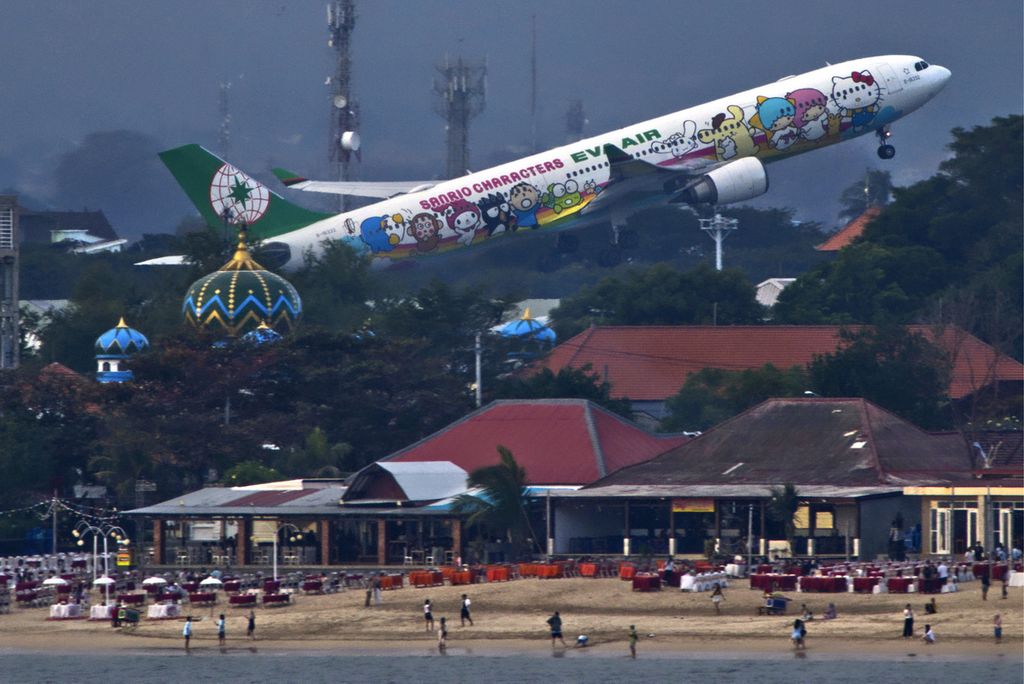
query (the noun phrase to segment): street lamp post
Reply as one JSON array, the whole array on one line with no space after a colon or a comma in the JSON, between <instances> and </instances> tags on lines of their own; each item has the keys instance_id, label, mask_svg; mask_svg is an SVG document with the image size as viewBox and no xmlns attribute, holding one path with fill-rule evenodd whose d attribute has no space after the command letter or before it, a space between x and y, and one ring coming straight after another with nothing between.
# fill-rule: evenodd
<instances>
[{"instance_id":1,"label":"street lamp post","mask_svg":"<svg viewBox=\"0 0 1024 684\"><path fill-rule=\"evenodd\" d=\"M276 581L278 576L277 568L278 562L278 537L281 530L288 529L294 530L295 534L290 539L290 541L301 541L302 537L302 530L296 526L290 523L279 523L276 525L273 540L273 580Z\"/></svg>"},{"instance_id":2,"label":"street lamp post","mask_svg":"<svg viewBox=\"0 0 1024 684\"><path fill-rule=\"evenodd\" d=\"M96 583L96 570L97 536L101 536L103 540L104 578L109 579L109 563L108 536L113 536L117 544L126 546L131 541L122 527L108 524L97 526L82 520L77 523L72 531L72 535L77 538L77 545L84 546L84 537L87 533L93 535L93 583ZM109 605L109 582L104 582L105 596L105 605Z\"/></svg>"}]
</instances>

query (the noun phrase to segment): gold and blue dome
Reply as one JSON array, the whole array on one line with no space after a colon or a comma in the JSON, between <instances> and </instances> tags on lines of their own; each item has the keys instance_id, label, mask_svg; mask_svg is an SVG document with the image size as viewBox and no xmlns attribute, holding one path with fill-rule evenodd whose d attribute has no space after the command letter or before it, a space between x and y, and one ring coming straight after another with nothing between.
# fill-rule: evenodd
<instances>
[{"instance_id":1,"label":"gold and blue dome","mask_svg":"<svg viewBox=\"0 0 1024 684\"><path fill-rule=\"evenodd\" d=\"M128 357L149 347L149 341L142 333L128 326L122 316L117 326L105 332L97 338L95 344L97 367L96 377L98 381L103 383L114 382L124 382L133 379L132 371L124 368L122 364Z\"/></svg>"},{"instance_id":2,"label":"gold and blue dome","mask_svg":"<svg viewBox=\"0 0 1024 684\"><path fill-rule=\"evenodd\" d=\"M239 241L233 258L218 270L199 279L190 286L183 303L182 312L185 320L197 328L221 332L232 338L240 337L264 324L280 334L288 333L297 325L302 313L301 298L293 286L285 279L265 269L252 258L245 241L244 227L239 234Z\"/></svg>"}]
</instances>

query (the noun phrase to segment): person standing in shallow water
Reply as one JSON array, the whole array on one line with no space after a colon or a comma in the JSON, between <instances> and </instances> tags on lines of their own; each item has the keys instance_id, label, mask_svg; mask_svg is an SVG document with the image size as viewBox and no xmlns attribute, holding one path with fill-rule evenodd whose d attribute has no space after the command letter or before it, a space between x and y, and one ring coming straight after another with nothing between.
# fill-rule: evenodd
<instances>
[{"instance_id":1,"label":"person standing in shallow water","mask_svg":"<svg viewBox=\"0 0 1024 684\"><path fill-rule=\"evenodd\" d=\"M254 610L251 609L248 619L247 635L251 640L255 640L256 619Z\"/></svg>"},{"instance_id":2,"label":"person standing in shallow water","mask_svg":"<svg viewBox=\"0 0 1024 684\"><path fill-rule=\"evenodd\" d=\"M461 626L465 626L466 621L469 621L470 626L474 625L470 612L470 608L471 602L467 594L462 594L462 602L460 614L461 622Z\"/></svg>"},{"instance_id":3,"label":"person standing in shallow water","mask_svg":"<svg viewBox=\"0 0 1024 684\"><path fill-rule=\"evenodd\" d=\"M554 647L556 639L560 641L563 646L567 646L562 635L562 620L560 616L559 611L555 611L553 615L547 619L547 623L550 628L552 647Z\"/></svg>"},{"instance_id":4,"label":"person standing in shallow water","mask_svg":"<svg viewBox=\"0 0 1024 684\"><path fill-rule=\"evenodd\" d=\"M632 659L636 659L636 647L639 637L635 627L635 625L630 625L629 633L628 634L630 655Z\"/></svg>"},{"instance_id":5,"label":"person standing in shallow water","mask_svg":"<svg viewBox=\"0 0 1024 684\"><path fill-rule=\"evenodd\" d=\"M192 617L187 615L186 621L183 628L182 634L184 639L184 643L186 652L188 652L190 648L190 640L192 633Z\"/></svg>"},{"instance_id":6,"label":"person standing in shallow water","mask_svg":"<svg viewBox=\"0 0 1024 684\"><path fill-rule=\"evenodd\" d=\"M425 624L425 629L428 633L434 631L434 619L432 613L432 607L430 599L428 597L425 601L423 608Z\"/></svg>"},{"instance_id":7,"label":"person standing in shallow water","mask_svg":"<svg viewBox=\"0 0 1024 684\"><path fill-rule=\"evenodd\" d=\"M218 638L219 646L223 649L226 643L226 622L224 614L220 614L218 621L217 620Z\"/></svg>"},{"instance_id":8,"label":"person standing in shallow water","mask_svg":"<svg viewBox=\"0 0 1024 684\"><path fill-rule=\"evenodd\" d=\"M446 649L447 633L446 617L441 617L438 633L438 649L440 653L445 653Z\"/></svg>"},{"instance_id":9,"label":"person standing in shallow water","mask_svg":"<svg viewBox=\"0 0 1024 684\"><path fill-rule=\"evenodd\" d=\"M907 603L903 612L904 619L903 634L902 633L903 638L909 638L913 637L913 631L914 615L910 604Z\"/></svg>"}]
</instances>

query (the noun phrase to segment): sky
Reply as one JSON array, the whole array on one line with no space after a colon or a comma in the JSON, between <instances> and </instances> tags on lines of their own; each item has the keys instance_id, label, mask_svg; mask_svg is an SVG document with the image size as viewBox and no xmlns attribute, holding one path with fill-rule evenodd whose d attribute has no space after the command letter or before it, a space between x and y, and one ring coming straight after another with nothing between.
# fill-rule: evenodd
<instances>
[{"instance_id":1,"label":"sky","mask_svg":"<svg viewBox=\"0 0 1024 684\"><path fill-rule=\"evenodd\" d=\"M539 147L565 143L565 114L571 99L581 99L588 119L585 135L597 134L835 62L872 55L911 54L953 70L951 82L934 101L893 126L896 159L885 163L875 156L876 140L868 136L770 166L771 190L756 206L793 208L797 218L835 226L838 194L870 168L888 168L898 186L931 176L946 154L950 128L988 124L992 117L1024 111L1023 5L1019 0L933 1L865 0L847 3L732 0L707 11L705 5L675 0L600 1L488 0L356 0L357 18L352 52L354 92L362 113L363 160L356 172L364 181L439 178L444 169L444 123L434 111L432 84L436 65L446 54L488 59L487 107L470 126L471 165L477 170L530 152L530 17L536 17ZM67 208L61 195L106 211L122 235L169 230L191 210L169 173L136 197L128 187L83 197L61 188L54 175L62 154L75 150L90 133L129 130L154 139L158 150L196 141L217 150L220 84L230 80L231 162L263 179L271 166L280 165L310 177L326 177L329 99L325 78L333 72L333 54L327 45L325 1L308 0L50 0L43 2L0 1L0 188L25 194L54 208Z\"/></svg>"}]
</instances>

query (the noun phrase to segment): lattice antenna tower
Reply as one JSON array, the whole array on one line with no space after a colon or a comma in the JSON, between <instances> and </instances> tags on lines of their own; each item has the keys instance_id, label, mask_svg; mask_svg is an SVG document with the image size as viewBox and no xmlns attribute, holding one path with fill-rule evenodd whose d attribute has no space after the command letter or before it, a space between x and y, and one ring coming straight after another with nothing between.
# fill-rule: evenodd
<instances>
[{"instance_id":1,"label":"lattice antenna tower","mask_svg":"<svg viewBox=\"0 0 1024 684\"><path fill-rule=\"evenodd\" d=\"M328 45L335 53L335 70L333 75L328 77L326 83L330 89L330 127L328 147L328 157L333 176L340 181L351 181L354 175L353 160L359 161L360 140L358 135L359 121L359 107L352 94L351 73L351 43L356 17L354 0L333 0L327 6ZM339 207L343 212L350 208L351 198L342 194L339 198Z\"/></svg>"},{"instance_id":2,"label":"lattice antenna tower","mask_svg":"<svg viewBox=\"0 0 1024 684\"><path fill-rule=\"evenodd\" d=\"M567 142L575 142L581 140L584 134L584 128L588 121L585 115L582 100L578 99L574 99L570 101L566 114L566 126Z\"/></svg>"},{"instance_id":3,"label":"lattice antenna tower","mask_svg":"<svg viewBox=\"0 0 1024 684\"><path fill-rule=\"evenodd\" d=\"M487 60L470 60L459 57L453 61L446 55L444 62L436 66L439 77L434 80L433 88L437 98L434 110L446 121L446 140L447 156L446 177L453 178L464 175L469 170L469 122L485 109Z\"/></svg>"},{"instance_id":4,"label":"lattice antenna tower","mask_svg":"<svg viewBox=\"0 0 1024 684\"><path fill-rule=\"evenodd\" d=\"M0 369L15 369L19 363L19 275L18 206L16 196L0 195Z\"/></svg>"},{"instance_id":5,"label":"lattice antenna tower","mask_svg":"<svg viewBox=\"0 0 1024 684\"><path fill-rule=\"evenodd\" d=\"M231 157L231 126L232 120L230 112L230 108L229 95L232 84L229 80L228 82L221 82L219 88L218 108L221 122L220 123L218 141L220 154L226 160L230 161Z\"/></svg>"},{"instance_id":6,"label":"lattice antenna tower","mask_svg":"<svg viewBox=\"0 0 1024 684\"><path fill-rule=\"evenodd\" d=\"M716 245L716 270L721 271L723 267L723 242L730 233L738 228L738 220L724 217L717 213L711 218L700 218L699 221L701 230L705 231L714 241Z\"/></svg>"}]
</instances>

